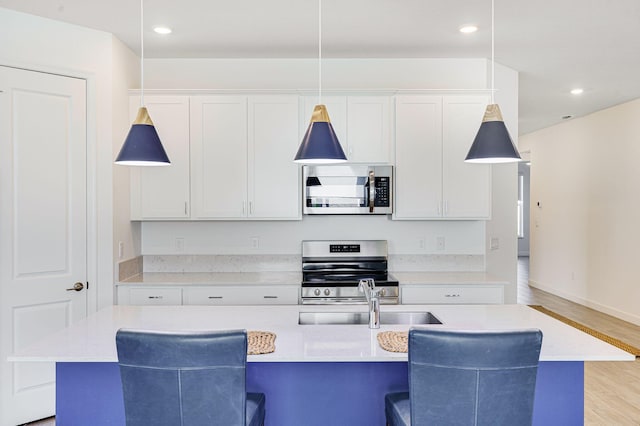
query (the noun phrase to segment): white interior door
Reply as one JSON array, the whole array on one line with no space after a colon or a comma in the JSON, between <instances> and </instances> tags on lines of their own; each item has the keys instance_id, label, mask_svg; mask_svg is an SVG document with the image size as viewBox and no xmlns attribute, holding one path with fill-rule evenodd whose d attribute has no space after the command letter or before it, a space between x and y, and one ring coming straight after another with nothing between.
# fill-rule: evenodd
<instances>
[{"instance_id":1,"label":"white interior door","mask_svg":"<svg viewBox=\"0 0 640 426\"><path fill-rule=\"evenodd\" d=\"M1 392L0 409L1 425L13 425L53 415L55 411L55 372L53 363L10 363L5 360L8 355L42 337L86 316L87 303L86 258L86 80L4 67L0 67L0 190L0 303L1 313L0 340ZM84 288L72 291L75 283Z\"/></svg>"}]
</instances>

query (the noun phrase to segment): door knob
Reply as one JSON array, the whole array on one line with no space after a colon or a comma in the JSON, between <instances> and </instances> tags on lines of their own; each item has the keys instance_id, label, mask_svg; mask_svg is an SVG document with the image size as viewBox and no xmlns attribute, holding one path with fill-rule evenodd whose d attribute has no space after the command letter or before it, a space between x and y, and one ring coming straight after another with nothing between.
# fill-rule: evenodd
<instances>
[{"instance_id":1,"label":"door knob","mask_svg":"<svg viewBox=\"0 0 640 426\"><path fill-rule=\"evenodd\" d=\"M81 282L77 282L72 286L74 287L66 289L66 291L80 291L84 289L84 284Z\"/></svg>"}]
</instances>

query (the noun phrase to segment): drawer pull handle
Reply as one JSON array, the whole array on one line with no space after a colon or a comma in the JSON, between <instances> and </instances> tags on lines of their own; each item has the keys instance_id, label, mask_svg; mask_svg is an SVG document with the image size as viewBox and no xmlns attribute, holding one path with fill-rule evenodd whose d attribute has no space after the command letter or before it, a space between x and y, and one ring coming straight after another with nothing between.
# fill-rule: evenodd
<instances>
[{"instance_id":1,"label":"drawer pull handle","mask_svg":"<svg viewBox=\"0 0 640 426\"><path fill-rule=\"evenodd\" d=\"M208 296L208 299L223 299L223 296Z\"/></svg>"},{"instance_id":2,"label":"drawer pull handle","mask_svg":"<svg viewBox=\"0 0 640 426\"><path fill-rule=\"evenodd\" d=\"M148 296L149 299L163 299L163 296Z\"/></svg>"},{"instance_id":3,"label":"drawer pull handle","mask_svg":"<svg viewBox=\"0 0 640 426\"><path fill-rule=\"evenodd\" d=\"M445 297L460 297L460 294L446 294Z\"/></svg>"},{"instance_id":4,"label":"drawer pull handle","mask_svg":"<svg viewBox=\"0 0 640 426\"><path fill-rule=\"evenodd\" d=\"M267 295L263 296L264 298L265 299L276 299L279 297L277 296L272 296Z\"/></svg>"}]
</instances>

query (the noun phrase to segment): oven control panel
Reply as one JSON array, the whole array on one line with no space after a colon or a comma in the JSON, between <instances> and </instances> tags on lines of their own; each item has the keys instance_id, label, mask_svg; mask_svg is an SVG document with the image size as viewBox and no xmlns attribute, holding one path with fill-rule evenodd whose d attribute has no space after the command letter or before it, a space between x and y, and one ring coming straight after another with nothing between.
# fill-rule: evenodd
<instances>
[{"instance_id":1,"label":"oven control panel","mask_svg":"<svg viewBox=\"0 0 640 426\"><path fill-rule=\"evenodd\" d=\"M360 253L360 244L330 244L329 249L330 253Z\"/></svg>"},{"instance_id":2,"label":"oven control panel","mask_svg":"<svg viewBox=\"0 0 640 426\"><path fill-rule=\"evenodd\" d=\"M301 290L301 300L302 304L332 304L347 303L366 304L366 297L359 291L357 287L303 287ZM399 288L396 286L386 287L388 286L380 287L380 296L380 304L399 304Z\"/></svg>"}]
</instances>

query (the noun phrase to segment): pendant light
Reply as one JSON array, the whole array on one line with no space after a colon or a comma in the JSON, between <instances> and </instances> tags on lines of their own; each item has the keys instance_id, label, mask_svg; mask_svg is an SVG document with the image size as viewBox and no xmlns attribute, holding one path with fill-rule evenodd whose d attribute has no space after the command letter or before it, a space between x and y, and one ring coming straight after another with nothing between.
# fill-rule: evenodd
<instances>
[{"instance_id":1,"label":"pendant light","mask_svg":"<svg viewBox=\"0 0 640 426\"><path fill-rule=\"evenodd\" d=\"M115 161L115 164L131 166L163 166L170 165L170 161L163 147L152 121L144 104L144 49L143 0L140 0L141 53L141 100L139 110L126 139Z\"/></svg>"},{"instance_id":2,"label":"pendant light","mask_svg":"<svg viewBox=\"0 0 640 426\"><path fill-rule=\"evenodd\" d=\"M494 100L495 63L494 54L494 0L491 0L491 104L487 106L480 128L466 157L464 162L477 163L499 163L516 162L521 160L520 155L511 138L506 127L499 107Z\"/></svg>"},{"instance_id":3,"label":"pendant light","mask_svg":"<svg viewBox=\"0 0 640 426\"><path fill-rule=\"evenodd\" d=\"M306 132L296 155L294 161L300 163L313 163L324 164L345 162L347 160L330 121L326 106L322 104L322 73L321 61L322 49L322 0L319 0L318 25L318 36L319 40L318 57L318 103L314 108L309 126Z\"/></svg>"}]
</instances>

